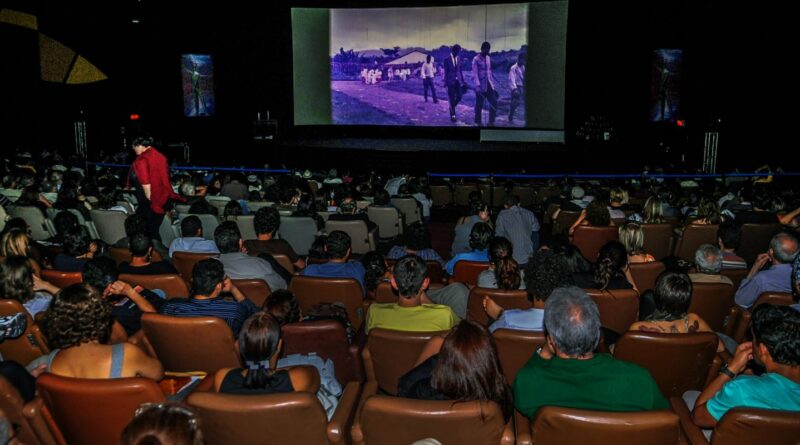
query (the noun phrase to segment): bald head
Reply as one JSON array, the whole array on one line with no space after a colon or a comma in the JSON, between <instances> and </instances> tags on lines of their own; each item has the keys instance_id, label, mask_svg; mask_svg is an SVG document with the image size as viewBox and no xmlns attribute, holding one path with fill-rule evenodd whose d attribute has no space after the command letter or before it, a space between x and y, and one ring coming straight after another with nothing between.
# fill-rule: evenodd
<instances>
[{"instance_id":1,"label":"bald head","mask_svg":"<svg viewBox=\"0 0 800 445\"><path fill-rule=\"evenodd\" d=\"M798 252L798 242L797 238L790 234L786 233L779 233L772 238L770 244L770 255L774 263L784 264L793 262L797 256Z\"/></svg>"}]
</instances>

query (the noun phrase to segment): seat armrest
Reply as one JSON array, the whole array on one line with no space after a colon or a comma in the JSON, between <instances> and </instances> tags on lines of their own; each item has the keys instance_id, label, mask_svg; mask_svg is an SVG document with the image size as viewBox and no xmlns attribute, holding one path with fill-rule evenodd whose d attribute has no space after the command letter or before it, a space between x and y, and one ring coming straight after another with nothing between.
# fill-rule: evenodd
<instances>
[{"instance_id":1,"label":"seat armrest","mask_svg":"<svg viewBox=\"0 0 800 445\"><path fill-rule=\"evenodd\" d=\"M359 399L361 384L358 382L350 382L346 385L337 407L329 423L327 430L328 439L330 444L342 444L346 443L346 436L349 430L352 425L357 403Z\"/></svg>"},{"instance_id":2,"label":"seat armrest","mask_svg":"<svg viewBox=\"0 0 800 445\"><path fill-rule=\"evenodd\" d=\"M521 413L515 410L514 416L514 420L516 433L516 445L532 445L532 440L530 420Z\"/></svg>"},{"instance_id":3,"label":"seat armrest","mask_svg":"<svg viewBox=\"0 0 800 445\"><path fill-rule=\"evenodd\" d=\"M362 390L351 429L351 437L353 445L359 445L364 444L364 438L360 423L364 402L370 397L377 394L378 386L376 381L368 381L363 385Z\"/></svg>"},{"instance_id":4,"label":"seat armrest","mask_svg":"<svg viewBox=\"0 0 800 445\"><path fill-rule=\"evenodd\" d=\"M353 342L349 345L348 350L353 364L354 374L354 379L359 382L363 382L365 379L365 374L362 356L362 352L367 342L368 337L365 332L365 323L362 323L361 327L354 335Z\"/></svg>"},{"instance_id":5,"label":"seat armrest","mask_svg":"<svg viewBox=\"0 0 800 445\"><path fill-rule=\"evenodd\" d=\"M726 322L723 333L729 337L734 338L736 333L736 329L740 321L742 309L734 304L734 306L729 309Z\"/></svg>"},{"instance_id":6,"label":"seat armrest","mask_svg":"<svg viewBox=\"0 0 800 445\"><path fill-rule=\"evenodd\" d=\"M672 411L678 415L682 432L684 433L691 445L708 445L709 442L706 439L701 429L693 422L691 414L682 397L673 396L669 398L669 402L672 408Z\"/></svg>"},{"instance_id":7,"label":"seat armrest","mask_svg":"<svg viewBox=\"0 0 800 445\"><path fill-rule=\"evenodd\" d=\"M515 443L514 424L514 420L513 415L506 424L503 431L500 442L501 445L514 445Z\"/></svg>"},{"instance_id":8,"label":"seat armrest","mask_svg":"<svg viewBox=\"0 0 800 445\"><path fill-rule=\"evenodd\" d=\"M37 396L31 401L25 404L22 411L23 415L28 421L35 435L39 440L42 445L66 445L66 441L61 433L57 428L51 417L45 408L43 400ZM55 429L51 428L51 424Z\"/></svg>"}]
</instances>

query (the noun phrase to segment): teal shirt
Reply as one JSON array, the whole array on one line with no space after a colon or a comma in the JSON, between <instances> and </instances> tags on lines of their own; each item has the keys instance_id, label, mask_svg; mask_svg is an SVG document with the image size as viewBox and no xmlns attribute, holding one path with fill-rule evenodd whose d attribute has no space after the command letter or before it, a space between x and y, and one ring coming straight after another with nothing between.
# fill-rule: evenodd
<instances>
[{"instance_id":1,"label":"teal shirt","mask_svg":"<svg viewBox=\"0 0 800 445\"><path fill-rule=\"evenodd\" d=\"M610 354L597 354L589 360L563 359L555 357L547 361L535 353L518 373L514 385L515 406L521 413L530 418L543 406L555 406L579 409L603 411L625 412L668 409L669 405L649 372L637 365L614 359Z\"/></svg>"},{"instance_id":2,"label":"teal shirt","mask_svg":"<svg viewBox=\"0 0 800 445\"><path fill-rule=\"evenodd\" d=\"M728 410L738 407L791 411L800 411L800 384L792 381L776 373L767 373L760 376L741 375L725 384L706 404L707 410L716 420L720 420Z\"/></svg>"}]
</instances>

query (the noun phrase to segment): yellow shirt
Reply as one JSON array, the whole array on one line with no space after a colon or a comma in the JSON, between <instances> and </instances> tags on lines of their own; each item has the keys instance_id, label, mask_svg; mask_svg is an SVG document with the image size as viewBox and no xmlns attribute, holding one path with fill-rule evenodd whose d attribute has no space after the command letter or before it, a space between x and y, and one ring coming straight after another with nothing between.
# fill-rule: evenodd
<instances>
[{"instance_id":1,"label":"yellow shirt","mask_svg":"<svg viewBox=\"0 0 800 445\"><path fill-rule=\"evenodd\" d=\"M411 307L402 307L394 303L375 303L370 306L367 317L366 332L375 327L403 331L413 331L417 332L432 331L442 331L449 330L460 321L449 306L434 304L427 304Z\"/></svg>"}]
</instances>

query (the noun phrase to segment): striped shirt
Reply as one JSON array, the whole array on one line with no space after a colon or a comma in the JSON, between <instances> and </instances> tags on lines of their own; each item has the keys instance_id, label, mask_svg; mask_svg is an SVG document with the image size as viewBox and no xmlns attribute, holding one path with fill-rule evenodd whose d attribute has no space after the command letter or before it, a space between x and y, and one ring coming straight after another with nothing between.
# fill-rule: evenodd
<instances>
[{"instance_id":1,"label":"striped shirt","mask_svg":"<svg viewBox=\"0 0 800 445\"><path fill-rule=\"evenodd\" d=\"M421 258L425 261L434 261L439 262L443 267L445 263L441 256L433 249L425 249L419 250L413 253ZM397 260L409 254L406 250L404 246L393 246L390 250L386 256L387 259Z\"/></svg>"},{"instance_id":2,"label":"striped shirt","mask_svg":"<svg viewBox=\"0 0 800 445\"><path fill-rule=\"evenodd\" d=\"M212 299L197 299L193 298L183 299L171 299L167 301L161 309L161 313L165 315L184 317L215 317L223 319L230 327L234 336L238 336L239 332L244 321L251 315L259 311L258 307L248 299L238 302L229 300L219 297Z\"/></svg>"},{"instance_id":3,"label":"striped shirt","mask_svg":"<svg viewBox=\"0 0 800 445\"><path fill-rule=\"evenodd\" d=\"M722 268L725 269L746 269L747 265L746 261L734 253L726 252L721 253L723 257Z\"/></svg>"}]
</instances>

